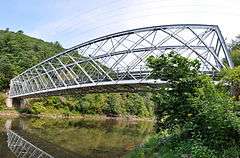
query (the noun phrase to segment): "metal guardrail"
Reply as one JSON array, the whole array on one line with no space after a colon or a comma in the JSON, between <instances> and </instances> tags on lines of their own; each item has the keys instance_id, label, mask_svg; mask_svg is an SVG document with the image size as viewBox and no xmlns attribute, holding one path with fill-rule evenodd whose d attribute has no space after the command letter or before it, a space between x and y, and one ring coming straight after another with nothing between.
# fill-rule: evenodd
<instances>
[{"instance_id":1,"label":"metal guardrail","mask_svg":"<svg viewBox=\"0 0 240 158\"><path fill-rule=\"evenodd\" d=\"M17 158L54 158L54 157L42 150L20 136L16 133L11 130L7 130L7 137L8 137L7 141L9 149L15 154Z\"/></svg>"}]
</instances>

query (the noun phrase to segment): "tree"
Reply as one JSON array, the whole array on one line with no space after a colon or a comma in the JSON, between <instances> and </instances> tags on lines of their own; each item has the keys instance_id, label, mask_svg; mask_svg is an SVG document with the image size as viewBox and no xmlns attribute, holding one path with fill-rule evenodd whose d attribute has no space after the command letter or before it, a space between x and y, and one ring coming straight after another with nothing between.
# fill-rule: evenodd
<instances>
[{"instance_id":1,"label":"tree","mask_svg":"<svg viewBox=\"0 0 240 158\"><path fill-rule=\"evenodd\" d=\"M12 65L11 64L7 59L3 57L4 58L0 58L0 90L1 90L5 89L9 87L9 83L10 79L14 76L13 71Z\"/></svg>"},{"instance_id":2,"label":"tree","mask_svg":"<svg viewBox=\"0 0 240 158\"><path fill-rule=\"evenodd\" d=\"M236 66L240 66L240 49L234 49L231 51L231 55L234 65Z\"/></svg>"},{"instance_id":3,"label":"tree","mask_svg":"<svg viewBox=\"0 0 240 158\"><path fill-rule=\"evenodd\" d=\"M233 62L235 66L239 66L240 64L240 36L237 36L235 41L232 41L232 43L230 47L231 47L231 55Z\"/></svg>"},{"instance_id":4,"label":"tree","mask_svg":"<svg viewBox=\"0 0 240 158\"><path fill-rule=\"evenodd\" d=\"M175 143L183 142L187 140L196 145L202 144L199 147L209 149L221 155L225 149L229 150L233 148L239 151L240 147L240 119L234 111L234 103L228 95L217 89L213 82L208 76L199 73L200 63L196 60L191 60L174 53L166 54L159 57L152 57L148 58L148 64L151 69L152 67L152 78L168 81L166 85L153 95L153 99L156 105L155 113L156 117L156 126L157 132L164 130L168 130L179 136L168 139L172 145L171 151L175 148L179 151L180 145ZM163 142L167 142L164 139ZM184 149L180 149L185 151Z\"/></svg>"},{"instance_id":5,"label":"tree","mask_svg":"<svg viewBox=\"0 0 240 158\"><path fill-rule=\"evenodd\" d=\"M16 33L12 32L11 33L8 28L4 31L0 31L0 89L3 90L4 88L8 88L10 81L14 76L20 73L41 61L46 58L51 56L63 50L63 49L59 43L57 44L58 45L49 43L24 35L22 30L21 32L21 30ZM43 54L44 51L44 56Z\"/></svg>"},{"instance_id":6,"label":"tree","mask_svg":"<svg viewBox=\"0 0 240 158\"><path fill-rule=\"evenodd\" d=\"M9 28L7 28L6 27L5 32L9 32Z\"/></svg>"},{"instance_id":7,"label":"tree","mask_svg":"<svg viewBox=\"0 0 240 158\"><path fill-rule=\"evenodd\" d=\"M17 33L21 34L25 33L21 30L17 31Z\"/></svg>"},{"instance_id":8,"label":"tree","mask_svg":"<svg viewBox=\"0 0 240 158\"><path fill-rule=\"evenodd\" d=\"M237 101L239 101L240 97L240 66L230 69L223 69L220 74L221 78L221 82L224 84L229 86L231 90L232 94Z\"/></svg>"},{"instance_id":9,"label":"tree","mask_svg":"<svg viewBox=\"0 0 240 158\"><path fill-rule=\"evenodd\" d=\"M108 94L107 104L105 106L103 110L104 113L108 116L119 116L125 114L124 103L122 99L121 95L116 93L117 94L112 93L114 94Z\"/></svg>"},{"instance_id":10,"label":"tree","mask_svg":"<svg viewBox=\"0 0 240 158\"><path fill-rule=\"evenodd\" d=\"M200 82L198 78L199 74L200 63L197 60L191 61L177 54L171 53L167 55L162 55L159 57L154 57L152 56L148 58L148 65L152 70L152 78L157 79L168 81L166 87L161 88L159 92L155 94L153 99L156 104L155 114L157 118L156 128L158 132L164 129L174 129L177 125L184 126L185 122L189 119L189 115L191 115L195 113L194 109L189 104L188 100L191 95L195 93L195 86L199 84L198 82Z\"/></svg>"}]
</instances>

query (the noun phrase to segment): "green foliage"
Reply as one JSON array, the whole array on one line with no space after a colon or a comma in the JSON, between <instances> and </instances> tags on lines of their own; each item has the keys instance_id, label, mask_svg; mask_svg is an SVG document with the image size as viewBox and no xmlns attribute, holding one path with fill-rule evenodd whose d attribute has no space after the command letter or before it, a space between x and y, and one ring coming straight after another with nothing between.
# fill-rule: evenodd
<instances>
[{"instance_id":1,"label":"green foliage","mask_svg":"<svg viewBox=\"0 0 240 158\"><path fill-rule=\"evenodd\" d=\"M167 80L168 82L167 87L161 88L160 92L156 93L153 97L154 103L155 101L156 107L155 112L157 121L156 125L157 131L164 129L175 129L176 125L180 126L184 126L186 122L190 119L190 116L195 114L195 110L189 102L189 98L194 94L196 86L202 83L198 75L198 70L201 64L197 60L193 61L187 59L177 54L172 53L167 55L163 55L159 57L152 57L148 58L148 63L149 67L153 69L152 72L152 78L157 79Z\"/></svg>"},{"instance_id":2,"label":"green foliage","mask_svg":"<svg viewBox=\"0 0 240 158\"><path fill-rule=\"evenodd\" d=\"M202 88L197 89L197 96L192 98L191 101L197 112L192 118L191 122L188 123L189 127L193 129L193 136L199 139L201 139L204 144L216 150L221 150L236 146L240 147L240 118L236 116L234 109L234 104L230 97L218 91L213 85L208 82L206 82Z\"/></svg>"},{"instance_id":3,"label":"green foliage","mask_svg":"<svg viewBox=\"0 0 240 158\"><path fill-rule=\"evenodd\" d=\"M194 77L196 77L198 74L200 66L200 64L198 60L194 60L192 61L185 58L178 54L171 53L166 55L164 54L158 57L151 56L147 59L148 63L148 66L153 69L152 72L152 76L150 77L157 79L166 80L170 82L170 83L175 82L181 81L182 79L186 79Z\"/></svg>"},{"instance_id":4,"label":"green foliage","mask_svg":"<svg viewBox=\"0 0 240 158\"><path fill-rule=\"evenodd\" d=\"M232 47L231 55L233 62L235 66L240 66L240 36L237 36L237 40L232 42L231 48Z\"/></svg>"},{"instance_id":5,"label":"green foliage","mask_svg":"<svg viewBox=\"0 0 240 158\"><path fill-rule=\"evenodd\" d=\"M151 95L150 93L134 94L130 94L132 93L125 95L123 99L124 99L126 108L126 112L130 115L141 116L145 117L149 117L153 116L153 112L154 104L151 99Z\"/></svg>"},{"instance_id":6,"label":"green foliage","mask_svg":"<svg viewBox=\"0 0 240 158\"><path fill-rule=\"evenodd\" d=\"M149 117L153 116L153 108L154 104L151 100L151 94L149 93L134 94L130 93L115 93L111 94L88 94L80 96L55 97L42 98L29 100L29 107L22 112L37 114L51 113L53 111L60 113L66 116L73 114L94 114L110 116L123 116L132 115L142 117ZM41 106L47 109L42 111L36 108L38 105L41 110Z\"/></svg>"},{"instance_id":7,"label":"green foliage","mask_svg":"<svg viewBox=\"0 0 240 158\"><path fill-rule=\"evenodd\" d=\"M46 109L43 104L44 103L38 102L37 102L33 104L31 109L31 113L34 114L40 114L40 113L45 111Z\"/></svg>"},{"instance_id":8,"label":"green foliage","mask_svg":"<svg viewBox=\"0 0 240 158\"><path fill-rule=\"evenodd\" d=\"M228 85L231 88L229 88L232 92L232 93L237 101L238 99L239 101L240 93L240 66L237 66L237 67L230 69L223 69L221 72L220 77L221 75L221 80L222 84Z\"/></svg>"},{"instance_id":9,"label":"green foliage","mask_svg":"<svg viewBox=\"0 0 240 158\"><path fill-rule=\"evenodd\" d=\"M4 56L0 58L0 90L5 89L8 87L10 79L12 78L14 74L13 75L14 70L13 72L13 67L7 57Z\"/></svg>"},{"instance_id":10,"label":"green foliage","mask_svg":"<svg viewBox=\"0 0 240 158\"><path fill-rule=\"evenodd\" d=\"M14 77L16 75L22 72L28 68L49 57L63 50L61 46L58 42L54 43L50 43L24 35L22 30L21 32L21 30L16 33L12 32L10 32L8 28L4 31L0 31L0 90L2 90L8 88L10 79Z\"/></svg>"},{"instance_id":11,"label":"green foliage","mask_svg":"<svg viewBox=\"0 0 240 158\"><path fill-rule=\"evenodd\" d=\"M159 158L157 157L166 158L238 158L240 154L240 150L236 146L231 148L225 149L220 153L216 150L211 149L207 146L203 145L203 144L200 140L186 139L181 138L181 136L177 135L165 136L157 134L157 135L151 137L142 145L138 147L132 152L128 155L127 154L127 158Z\"/></svg>"},{"instance_id":12,"label":"green foliage","mask_svg":"<svg viewBox=\"0 0 240 158\"><path fill-rule=\"evenodd\" d=\"M45 110L46 112L46 109L43 104L42 102L37 102L33 103L31 107L27 107L26 109L20 109L19 112L30 114L38 115L39 114L44 112Z\"/></svg>"},{"instance_id":13,"label":"green foliage","mask_svg":"<svg viewBox=\"0 0 240 158\"><path fill-rule=\"evenodd\" d=\"M234 64L236 66L240 66L240 46L238 50L237 48L232 50L231 52L231 56Z\"/></svg>"},{"instance_id":14,"label":"green foliage","mask_svg":"<svg viewBox=\"0 0 240 158\"><path fill-rule=\"evenodd\" d=\"M119 114L125 114L125 110L123 106L124 106L124 102L121 95L119 94L109 94L107 98L107 101L103 110L104 114L111 116L117 116Z\"/></svg>"},{"instance_id":15,"label":"green foliage","mask_svg":"<svg viewBox=\"0 0 240 158\"><path fill-rule=\"evenodd\" d=\"M76 106L76 111L78 111L85 114L103 114L103 110L102 112L103 107L107 104L106 103L107 96L102 94L88 94L84 96L82 96L78 98L79 100L78 104Z\"/></svg>"},{"instance_id":16,"label":"green foliage","mask_svg":"<svg viewBox=\"0 0 240 158\"><path fill-rule=\"evenodd\" d=\"M134 115L143 117L152 116L154 111L152 110L153 104L150 100L149 94L145 94L141 95L137 94L126 94L90 94L82 96L76 97L50 97L47 99L42 99L34 100L30 101L29 106L26 110L20 110L23 112L36 114L43 113L50 113L54 111L60 113L67 116L71 114L79 113L86 114L104 114L110 116L130 115ZM0 31L0 91L8 88L10 79L22 72L28 68L49 57L63 50L63 49L59 42L50 43L24 35L22 30L20 30L16 33L9 31L9 28L4 31ZM102 67L106 70L109 71L107 67ZM43 107L48 108L43 111ZM88 69L89 67L85 67Z\"/></svg>"},{"instance_id":17,"label":"green foliage","mask_svg":"<svg viewBox=\"0 0 240 158\"><path fill-rule=\"evenodd\" d=\"M235 104L229 96L217 89L210 78L204 75L198 73L199 63L172 53L170 54L161 56L156 58L152 57L148 59L149 66L153 69L153 73L152 77L156 79L162 79L168 81L167 85L158 92L154 94L153 99L156 105L155 113L157 118L156 127L158 132L164 130L169 132L170 136L157 138L159 143L150 145L150 150L154 150L149 156L144 147L141 150L142 157L155 157L167 155L166 157L223 157L221 156L228 157L230 156L239 157L240 145L240 119L236 114L234 110Z\"/></svg>"},{"instance_id":18,"label":"green foliage","mask_svg":"<svg viewBox=\"0 0 240 158\"><path fill-rule=\"evenodd\" d=\"M224 158L235 158L239 157L240 153L240 152L239 148L235 146L236 147L227 148L229 149L224 150L223 155Z\"/></svg>"},{"instance_id":19,"label":"green foliage","mask_svg":"<svg viewBox=\"0 0 240 158\"><path fill-rule=\"evenodd\" d=\"M112 94L88 94L77 99L80 101L75 106L75 111L77 111L81 113L90 114L104 114L108 116L116 116L129 115L133 115L141 117L149 117L153 115L153 108L154 104L151 100L151 95L148 93L141 94L121 93L116 93Z\"/></svg>"}]
</instances>

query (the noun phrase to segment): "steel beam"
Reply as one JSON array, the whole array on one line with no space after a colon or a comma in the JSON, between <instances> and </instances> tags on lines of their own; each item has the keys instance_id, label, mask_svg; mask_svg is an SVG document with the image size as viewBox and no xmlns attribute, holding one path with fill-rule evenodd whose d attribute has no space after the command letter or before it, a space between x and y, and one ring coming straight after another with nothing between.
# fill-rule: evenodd
<instances>
[{"instance_id":1,"label":"steel beam","mask_svg":"<svg viewBox=\"0 0 240 158\"><path fill-rule=\"evenodd\" d=\"M227 47L220 30L217 25L187 24L178 24L174 25L165 25L148 27L119 32L91 40L75 46L57 54L39 63L25 71L11 80L10 89L10 98L45 96L66 94L78 91L83 93L102 92L108 92L112 91L113 86L117 86L123 83L127 88L131 83L131 87L135 87L135 90L138 91L139 84L146 84L150 79L151 70L146 66L146 59L150 56L158 56L172 51L189 58L199 60L202 65L200 71L203 73L214 74L224 67L223 60L225 60L230 68L234 66ZM120 86L116 91L129 91ZM159 84L159 82L151 82L152 86L154 83Z\"/></svg>"}]
</instances>

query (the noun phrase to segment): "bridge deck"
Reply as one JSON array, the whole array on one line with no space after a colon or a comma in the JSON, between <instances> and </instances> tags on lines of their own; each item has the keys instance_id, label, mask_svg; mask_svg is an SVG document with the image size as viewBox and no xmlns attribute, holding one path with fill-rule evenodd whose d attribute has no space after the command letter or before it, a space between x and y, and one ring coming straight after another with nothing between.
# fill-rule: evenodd
<instances>
[{"instance_id":1,"label":"bridge deck","mask_svg":"<svg viewBox=\"0 0 240 158\"><path fill-rule=\"evenodd\" d=\"M113 92L111 93L122 92L134 92L153 91L159 89L159 87L165 85L167 81L155 80L148 80L144 81L138 80L129 80L125 81L120 81L116 83L116 82L109 81L97 83L89 83L83 84L76 86L61 87L54 89L38 91L30 93L20 94L22 95L17 95L11 98L31 98L49 96L73 95L85 94L94 93L108 93Z\"/></svg>"}]
</instances>

